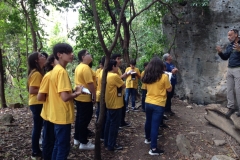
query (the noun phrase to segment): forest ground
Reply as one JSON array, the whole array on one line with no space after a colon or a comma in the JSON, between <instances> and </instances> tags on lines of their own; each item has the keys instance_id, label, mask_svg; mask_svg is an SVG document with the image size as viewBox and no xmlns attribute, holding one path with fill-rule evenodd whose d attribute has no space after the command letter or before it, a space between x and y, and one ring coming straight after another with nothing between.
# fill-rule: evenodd
<instances>
[{"instance_id":1,"label":"forest ground","mask_svg":"<svg viewBox=\"0 0 240 160\"><path fill-rule=\"evenodd\" d=\"M150 146L144 143L144 134L145 112L130 112L126 114L126 120L131 123L131 127L128 127L119 132L118 141L124 148L123 150L115 152L109 152L102 146L102 160L155 160L159 159L164 160L183 160L187 159L191 160L196 159L203 159L210 160L215 155L226 155L235 159L238 159L240 154L240 147L236 140L232 138L224 132L211 125L205 120L204 116L206 112L204 106L192 105L193 109L186 108L189 104L175 98L173 100L173 110L176 114L175 116L169 117L171 119L165 123L169 126L169 128L158 130L164 135L158 139L158 148L165 150L164 154L160 156L150 156L148 153ZM12 109L8 108L4 109L0 109L0 115L7 113L11 113L16 121L7 129L0 129L0 159L13 160L29 160L31 153L31 141L32 115L30 109L27 107L17 109ZM72 131L71 150L68 159L71 160L89 160L93 159L94 151L80 151L73 143L74 123L72 126ZM190 142L193 148L191 156L187 157L180 153L176 144L176 136L183 133ZM226 144L222 146L216 146L212 140L225 140ZM95 118L94 116L88 129L94 131L94 126ZM92 137L92 138L94 142L94 137Z\"/></svg>"}]
</instances>

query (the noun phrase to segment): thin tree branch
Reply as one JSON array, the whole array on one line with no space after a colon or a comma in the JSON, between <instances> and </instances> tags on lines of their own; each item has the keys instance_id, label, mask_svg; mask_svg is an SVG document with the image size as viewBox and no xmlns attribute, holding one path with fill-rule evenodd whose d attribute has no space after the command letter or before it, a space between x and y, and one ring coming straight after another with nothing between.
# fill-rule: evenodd
<instances>
[{"instance_id":1,"label":"thin tree branch","mask_svg":"<svg viewBox=\"0 0 240 160\"><path fill-rule=\"evenodd\" d=\"M179 18L173 13L173 10L170 4L164 2L160 0L158 0L158 2L166 6L167 6L167 7L171 13L176 19L178 22Z\"/></svg>"},{"instance_id":2,"label":"thin tree branch","mask_svg":"<svg viewBox=\"0 0 240 160\"><path fill-rule=\"evenodd\" d=\"M113 13L109 5L109 1L107 0L105 1L105 5L108 11L110 17L111 17L113 25L114 25L115 29L117 28L117 22L116 17ZM123 46L123 39L121 33L119 33L119 38L121 46Z\"/></svg>"},{"instance_id":3,"label":"thin tree branch","mask_svg":"<svg viewBox=\"0 0 240 160\"><path fill-rule=\"evenodd\" d=\"M99 40L103 49L103 51L107 54L109 54L109 52L104 41L103 36L101 32L99 21L98 13L97 12L96 5L94 0L90 0L90 2L92 6L92 11L94 16L95 26L96 24L96 29L98 34Z\"/></svg>"},{"instance_id":4,"label":"thin tree branch","mask_svg":"<svg viewBox=\"0 0 240 160\"><path fill-rule=\"evenodd\" d=\"M143 12L150 8L152 5L159 1L160 0L154 0L154 1L150 3L147 7L144 8L140 11L134 15L129 19L128 24L130 24L134 18L135 18Z\"/></svg>"},{"instance_id":5,"label":"thin tree branch","mask_svg":"<svg viewBox=\"0 0 240 160\"><path fill-rule=\"evenodd\" d=\"M134 31L133 32L132 27L130 23L130 29L133 35L135 42L136 49L136 53L135 60L137 59L138 55L138 45L136 37Z\"/></svg>"},{"instance_id":6,"label":"thin tree branch","mask_svg":"<svg viewBox=\"0 0 240 160\"><path fill-rule=\"evenodd\" d=\"M135 8L133 0L130 1L130 5L131 7L133 12L133 16L137 15L136 14Z\"/></svg>"},{"instance_id":7,"label":"thin tree branch","mask_svg":"<svg viewBox=\"0 0 240 160\"><path fill-rule=\"evenodd\" d=\"M39 33L39 31L37 31L37 35L40 43L40 47L39 47L38 51L42 51L41 50L43 47L42 40L40 39L42 39Z\"/></svg>"},{"instance_id":8,"label":"thin tree branch","mask_svg":"<svg viewBox=\"0 0 240 160\"><path fill-rule=\"evenodd\" d=\"M122 7L120 14L118 23L117 28L115 33L115 37L111 46L109 50L110 52L111 53L115 46L117 42L118 37L120 33L120 30L121 24L124 14L125 9L127 4L129 0L125 0L125 1Z\"/></svg>"}]
</instances>

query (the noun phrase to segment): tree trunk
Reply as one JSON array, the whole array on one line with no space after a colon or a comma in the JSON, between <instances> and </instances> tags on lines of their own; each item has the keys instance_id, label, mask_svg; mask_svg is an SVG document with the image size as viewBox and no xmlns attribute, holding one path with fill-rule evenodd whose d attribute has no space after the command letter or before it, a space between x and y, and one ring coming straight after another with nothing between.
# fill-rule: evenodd
<instances>
[{"instance_id":1,"label":"tree trunk","mask_svg":"<svg viewBox=\"0 0 240 160\"><path fill-rule=\"evenodd\" d=\"M26 8L23 3L23 0L21 0L21 6L24 12L24 16L25 16L30 27L32 37L33 47L33 51L38 51L37 46L37 37L34 27L34 25L26 9Z\"/></svg>"},{"instance_id":2,"label":"tree trunk","mask_svg":"<svg viewBox=\"0 0 240 160\"><path fill-rule=\"evenodd\" d=\"M106 69L110 59L110 55L109 55L105 57L105 61L103 73L102 77L101 88L101 94L100 105L100 109L99 118L96 124L96 128L95 141L95 154L94 159L97 160L101 160L101 144L100 139L102 130L102 126L105 116L105 106L106 106L105 102L105 98L106 84L107 73Z\"/></svg>"},{"instance_id":3,"label":"tree trunk","mask_svg":"<svg viewBox=\"0 0 240 160\"><path fill-rule=\"evenodd\" d=\"M5 96L4 89L4 76L3 57L2 49L0 47L0 94L1 104L2 108L7 108Z\"/></svg>"}]
</instances>

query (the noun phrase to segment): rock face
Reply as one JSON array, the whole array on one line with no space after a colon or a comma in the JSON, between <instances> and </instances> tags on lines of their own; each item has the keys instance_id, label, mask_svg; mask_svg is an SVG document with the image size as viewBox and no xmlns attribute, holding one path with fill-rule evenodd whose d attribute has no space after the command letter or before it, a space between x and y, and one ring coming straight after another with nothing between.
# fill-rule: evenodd
<instances>
[{"instance_id":1,"label":"rock face","mask_svg":"<svg viewBox=\"0 0 240 160\"><path fill-rule=\"evenodd\" d=\"M173 10L176 15L182 18L178 20L170 14L166 15L163 21L163 30L170 44L172 43L176 31L176 37L174 46L170 53L175 61L175 65L179 69L178 78L178 83L176 86L176 94L181 98L197 104L219 103L224 104L226 103L226 81L227 61L223 61L218 55L215 49L216 45L220 45L224 48L228 44L227 33L230 29L235 28L240 30L240 18L239 14L240 2L239 0L227 0L223 1L215 0L211 0L207 8L193 7L188 3L185 5L176 5Z\"/></svg>"},{"instance_id":2,"label":"rock face","mask_svg":"<svg viewBox=\"0 0 240 160\"><path fill-rule=\"evenodd\" d=\"M213 156L211 160L236 160L232 158L225 155L216 155L214 156Z\"/></svg>"},{"instance_id":3,"label":"rock face","mask_svg":"<svg viewBox=\"0 0 240 160\"><path fill-rule=\"evenodd\" d=\"M184 135L180 134L181 135L177 135L176 142L178 148L181 153L186 156L190 156L190 154L193 150L193 148L190 143L189 141Z\"/></svg>"}]
</instances>

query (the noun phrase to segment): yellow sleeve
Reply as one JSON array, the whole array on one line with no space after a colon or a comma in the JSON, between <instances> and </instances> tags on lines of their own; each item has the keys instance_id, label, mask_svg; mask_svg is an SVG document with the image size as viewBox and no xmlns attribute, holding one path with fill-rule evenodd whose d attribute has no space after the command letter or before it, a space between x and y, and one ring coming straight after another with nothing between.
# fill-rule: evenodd
<instances>
[{"instance_id":1,"label":"yellow sleeve","mask_svg":"<svg viewBox=\"0 0 240 160\"><path fill-rule=\"evenodd\" d=\"M50 72L48 72L43 78L40 85L39 92L40 93L44 93L48 94L49 90L49 84Z\"/></svg>"},{"instance_id":2,"label":"yellow sleeve","mask_svg":"<svg viewBox=\"0 0 240 160\"><path fill-rule=\"evenodd\" d=\"M37 71L33 73L30 78L29 83L29 87L32 86L36 87L40 87L41 82L42 78L42 75Z\"/></svg>"},{"instance_id":3,"label":"yellow sleeve","mask_svg":"<svg viewBox=\"0 0 240 160\"><path fill-rule=\"evenodd\" d=\"M91 69L86 67L85 67L83 71L85 74L84 73L83 78L86 83L86 84L91 83L93 83L93 75L91 74L93 74Z\"/></svg>"},{"instance_id":4,"label":"yellow sleeve","mask_svg":"<svg viewBox=\"0 0 240 160\"><path fill-rule=\"evenodd\" d=\"M122 79L117 75L115 76L114 77L114 81L117 87L120 88L122 86L123 86L124 83Z\"/></svg>"},{"instance_id":5,"label":"yellow sleeve","mask_svg":"<svg viewBox=\"0 0 240 160\"><path fill-rule=\"evenodd\" d=\"M66 71L64 70L65 71L60 71L58 77L57 92L60 93L66 91L72 91L72 88L69 77Z\"/></svg>"}]
</instances>

